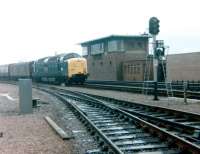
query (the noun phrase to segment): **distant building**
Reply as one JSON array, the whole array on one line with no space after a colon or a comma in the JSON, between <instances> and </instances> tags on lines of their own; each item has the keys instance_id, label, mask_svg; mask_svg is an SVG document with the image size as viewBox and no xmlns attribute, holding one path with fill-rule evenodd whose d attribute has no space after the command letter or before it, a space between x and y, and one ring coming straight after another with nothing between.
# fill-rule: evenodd
<instances>
[{"instance_id":1,"label":"distant building","mask_svg":"<svg viewBox=\"0 0 200 154\"><path fill-rule=\"evenodd\" d=\"M88 62L89 80L143 80L145 63L146 58L149 53L149 36L145 34L143 35L129 36L117 35L113 35L93 40L81 43L83 50L83 55L87 60ZM151 78L152 80L152 75Z\"/></svg>"},{"instance_id":2,"label":"distant building","mask_svg":"<svg viewBox=\"0 0 200 154\"><path fill-rule=\"evenodd\" d=\"M170 81L188 81L200 81L200 52L195 52L191 53L187 53L177 54L168 55L167 58L167 80Z\"/></svg>"}]
</instances>

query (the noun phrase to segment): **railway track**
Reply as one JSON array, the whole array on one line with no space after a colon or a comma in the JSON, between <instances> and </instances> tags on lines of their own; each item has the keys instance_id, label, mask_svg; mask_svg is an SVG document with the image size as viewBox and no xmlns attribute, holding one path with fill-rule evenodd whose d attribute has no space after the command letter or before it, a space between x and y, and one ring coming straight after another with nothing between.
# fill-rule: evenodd
<instances>
[{"instance_id":1,"label":"railway track","mask_svg":"<svg viewBox=\"0 0 200 154\"><path fill-rule=\"evenodd\" d=\"M143 93L151 95L155 94L154 93L154 86L153 82L147 83L150 85L143 87L143 82L139 82L113 81L86 81L86 83L82 85L72 85L70 86L81 87L92 88L99 89L114 90L119 91L123 91L137 93ZM187 98L196 99L200 99L200 83L191 83L189 87L191 87L187 90L186 94ZM183 84L173 84L172 87L173 96L182 98L184 97L184 93L183 88L184 90ZM158 95L163 96L167 96L168 94L165 83L159 83L158 86ZM5 83L12 84L16 84L16 82L8 81L0 81L0 82Z\"/></svg>"},{"instance_id":2,"label":"railway track","mask_svg":"<svg viewBox=\"0 0 200 154\"><path fill-rule=\"evenodd\" d=\"M126 101L119 100L111 98L100 96L90 94L86 94L78 92L75 92L82 96L86 98L88 98L88 97L97 101L103 101L104 104L110 105L125 111L141 118L158 126L189 141L198 146L200 146L200 115L192 113L175 110L170 109L166 108L153 106L149 105L140 104Z\"/></svg>"},{"instance_id":3,"label":"railway track","mask_svg":"<svg viewBox=\"0 0 200 154\"><path fill-rule=\"evenodd\" d=\"M42 89L56 96L63 101L69 105L73 111L88 129L98 142L101 148L99 151L109 153L141 153L145 154L162 153L200 153L200 147L195 144L184 139L166 130L160 128L119 108L117 108L114 106L108 105L104 102L79 93L63 90L54 89L46 90L46 88Z\"/></svg>"},{"instance_id":4,"label":"railway track","mask_svg":"<svg viewBox=\"0 0 200 154\"><path fill-rule=\"evenodd\" d=\"M142 93L144 92L148 94L154 94L154 83L152 82L147 83L147 86L144 86L144 82L135 82L109 81L88 81L83 85L81 87L93 88L98 89L102 89L113 90L131 92L138 93ZM189 98L200 99L200 94L199 89L200 91L200 85L198 84L189 84L189 85L187 89L187 97ZM184 88L183 84L172 84L172 88L173 96L178 97L184 97ZM167 96L167 95L169 91L167 93L166 84L164 83L158 83L158 95L163 96Z\"/></svg>"},{"instance_id":5,"label":"railway track","mask_svg":"<svg viewBox=\"0 0 200 154\"><path fill-rule=\"evenodd\" d=\"M87 80L85 83L88 85L96 84L107 85L119 85L124 86L141 87L145 87L154 88L154 82L152 81L144 81L146 82L142 81L107 81L91 80ZM158 88L162 89L166 89L166 86L170 84L172 87L172 89L177 90L183 90L184 86L184 81L178 81L176 82L158 82ZM186 81L188 90L193 91L200 91L200 81L198 82Z\"/></svg>"}]
</instances>

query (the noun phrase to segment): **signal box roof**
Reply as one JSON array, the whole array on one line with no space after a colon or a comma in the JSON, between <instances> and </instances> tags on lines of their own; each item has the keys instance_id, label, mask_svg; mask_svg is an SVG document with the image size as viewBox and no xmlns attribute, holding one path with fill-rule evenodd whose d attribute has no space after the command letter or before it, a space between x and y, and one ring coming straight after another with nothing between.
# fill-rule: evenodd
<instances>
[{"instance_id":1,"label":"signal box roof","mask_svg":"<svg viewBox=\"0 0 200 154\"><path fill-rule=\"evenodd\" d=\"M127 39L138 38L142 38L147 39L151 37L151 36L147 34L143 34L141 35L112 35L105 37L100 38L88 41L80 43L82 45L80 46L85 46L89 44L92 44L100 42L107 40L120 39Z\"/></svg>"}]
</instances>

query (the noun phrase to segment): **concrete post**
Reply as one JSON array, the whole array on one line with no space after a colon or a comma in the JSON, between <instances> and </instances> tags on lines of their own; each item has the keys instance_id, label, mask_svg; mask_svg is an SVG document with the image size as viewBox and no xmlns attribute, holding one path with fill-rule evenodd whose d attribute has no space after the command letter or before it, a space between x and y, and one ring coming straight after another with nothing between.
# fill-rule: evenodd
<instances>
[{"instance_id":1,"label":"concrete post","mask_svg":"<svg viewBox=\"0 0 200 154\"><path fill-rule=\"evenodd\" d=\"M19 105L20 109L20 113L22 114L31 113L33 112L32 105L32 83L31 79L19 79L19 97L20 103Z\"/></svg>"}]
</instances>

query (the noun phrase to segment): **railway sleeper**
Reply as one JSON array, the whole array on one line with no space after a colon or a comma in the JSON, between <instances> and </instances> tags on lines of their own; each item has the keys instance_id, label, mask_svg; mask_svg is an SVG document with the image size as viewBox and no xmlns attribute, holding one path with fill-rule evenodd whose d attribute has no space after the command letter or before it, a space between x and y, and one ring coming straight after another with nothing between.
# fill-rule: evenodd
<instances>
[{"instance_id":1,"label":"railway sleeper","mask_svg":"<svg viewBox=\"0 0 200 154\"><path fill-rule=\"evenodd\" d=\"M127 146L131 145L135 144L133 145L138 145L148 143L156 143L160 142L160 140L156 138L148 138L146 139L141 140L141 139L136 140L138 139L132 140L120 141L116 141L115 144L120 146L123 145Z\"/></svg>"},{"instance_id":2,"label":"railway sleeper","mask_svg":"<svg viewBox=\"0 0 200 154\"><path fill-rule=\"evenodd\" d=\"M153 137L149 134L147 133L141 133L137 134L133 133L134 134L128 133L130 134L124 135L114 136L110 137L110 141L111 139L114 143L114 141L118 141L121 140L121 141L129 139L129 140L132 139L132 140L139 139L139 138L142 139L149 137Z\"/></svg>"},{"instance_id":3,"label":"railway sleeper","mask_svg":"<svg viewBox=\"0 0 200 154\"><path fill-rule=\"evenodd\" d=\"M143 151L141 152L146 151L155 151L155 152L159 150L166 149L167 151L168 147L166 144L148 144L146 145L137 145L139 146L135 145L134 147L134 145L122 147L120 148L122 151L129 152L138 152Z\"/></svg>"},{"instance_id":4,"label":"railway sleeper","mask_svg":"<svg viewBox=\"0 0 200 154\"><path fill-rule=\"evenodd\" d=\"M129 124L128 122L124 123L125 122L115 122L111 123L106 123L100 124L102 123L98 124L98 122L96 125L98 128L112 126L121 126Z\"/></svg>"},{"instance_id":5,"label":"railway sleeper","mask_svg":"<svg viewBox=\"0 0 200 154\"><path fill-rule=\"evenodd\" d=\"M114 131L109 132L105 132L105 134L109 137L114 137L118 136L116 137L131 135L135 135L137 133L142 133L144 132L139 129L137 129L135 130L130 131L124 130L119 130L112 132Z\"/></svg>"},{"instance_id":6,"label":"railway sleeper","mask_svg":"<svg viewBox=\"0 0 200 154\"><path fill-rule=\"evenodd\" d=\"M101 131L105 132L112 131L121 130L125 130L129 131L130 129L130 132L133 128L133 126L128 125L124 127L118 126L108 127L100 128Z\"/></svg>"}]
</instances>

